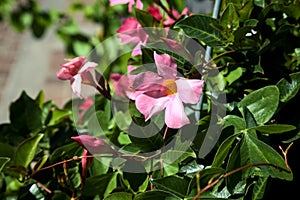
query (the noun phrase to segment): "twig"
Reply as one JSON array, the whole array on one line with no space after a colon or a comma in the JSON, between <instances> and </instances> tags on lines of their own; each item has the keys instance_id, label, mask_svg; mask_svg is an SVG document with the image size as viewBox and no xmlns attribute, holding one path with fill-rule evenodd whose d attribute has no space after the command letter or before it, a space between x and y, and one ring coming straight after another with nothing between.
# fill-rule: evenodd
<instances>
[{"instance_id":1,"label":"twig","mask_svg":"<svg viewBox=\"0 0 300 200\"><path fill-rule=\"evenodd\" d=\"M192 199L195 200L199 199L200 195L204 193L207 190L211 188L221 181L223 179L233 174L238 172L252 167L265 166L270 166L275 168L280 171L284 171L288 173L291 173L291 170L289 168L287 169L281 167L271 163L256 163L252 164L249 164L238 168L227 173L226 173L216 180L212 182L203 188L202 190L198 191L197 195Z\"/></svg>"}]
</instances>

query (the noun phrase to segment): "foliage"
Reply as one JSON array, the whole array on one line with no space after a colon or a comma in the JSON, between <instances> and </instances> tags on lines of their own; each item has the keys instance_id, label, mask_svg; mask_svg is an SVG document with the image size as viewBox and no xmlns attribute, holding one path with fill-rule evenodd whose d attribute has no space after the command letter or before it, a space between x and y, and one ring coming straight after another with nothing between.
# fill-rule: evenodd
<instances>
[{"instance_id":1,"label":"foliage","mask_svg":"<svg viewBox=\"0 0 300 200\"><path fill-rule=\"evenodd\" d=\"M223 0L218 18L200 14L184 15L175 19L169 29L181 32L193 39L195 43L213 48L211 59L201 62L189 63L183 53L178 54L158 47L166 40L152 41L151 48L141 48L142 55L136 56L124 55L110 66L105 72L98 68L96 76L100 77L102 72L107 81L100 79L96 88L99 94L93 95L94 106L80 107L87 102L80 98L71 100L60 109L51 101L45 101L43 92L34 98L28 96L25 91L10 106L10 123L0 125L0 199L94 199L117 200L170 199L268 199L283 197L287 198L296 196L299 183L299 167L297 149L299 149L299 104L300 74L299 70L300 56L300 26L299 1L251 0ZM127 64L154 63L153 55L156 51L160 53L166 53L176 61L178 69L187 79L202 79L207 80L203 90L200 118L179 130L166 127L162 115L157 115L145 122L144 115L140 113L133 98L124 103L116 104L122 100L111 96L114 90L110 73L126 73ZM104 31L90 37L81 33L74 19L65 13L52 10L45 11L33 0L26 3L4 0L0 7L1 20L9 20L11 25L19 31L29 28L36 37L41 37L49 26L56 24L58 36L64 40L68 54L76 56L82 56L114 33L120 27L120 16L133 16L144 27L164 27L164 19L158 20L149 11L136 9L130 13L125 5L110 6L108 1L97 0L90 6L76 1L72 6L72 12L80 11L97 26L102 26ZM143 1L145 7L156 4L165 15L171 16L170 7L181 13L185 6L179 1L158 1ZM79 134L85 133L102 138L100 143L93 142L90 148L73 140ZM112 144L126 154L118 154L105 147L104 143ZM213 122L222 127L220 137L213 134L216 129L210 129ZM212 148L206 147L207 138L217 137L217 142L213 144ZM226 115L213 113L215 103L225 111ZM222 99L222 94L213 94L209 92L216 89L226 94L226 102L217 99ZM197 54L182 41L188 55ZM144 71L143 67L137 68L131 73L136 76ZM92 147L103 147L100 152L93 152ZM125 104L128 108L128 112L120 112ZM197 130L192 141L187 139L193 135L192 130ZM203 148L209 148L209 152L203 154ZM205 71L202 77L198 71ZM144 134L144 138L135 135ZM100 124L100 129L94 124Z\"/></svg>"}]
</instances>

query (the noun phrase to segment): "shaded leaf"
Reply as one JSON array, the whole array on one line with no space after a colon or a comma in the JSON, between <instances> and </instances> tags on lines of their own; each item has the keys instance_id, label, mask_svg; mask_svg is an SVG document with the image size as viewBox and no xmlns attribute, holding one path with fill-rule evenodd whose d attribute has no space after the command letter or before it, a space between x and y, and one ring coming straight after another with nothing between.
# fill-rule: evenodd
<instances>
[{"instance_id":1,"label":"shaded leaf","mask_svg":"<svg viewBox=\"0 0 300 200\"><path fill-rule=\"evenodd\" d=\"M36 132L42 128L42 111L40 108L38 103L27 95L25 91L23 91L20 97L14 102L10 105L10 119L11 123L16 129L21 131L25 133L28 131L29 132L35 133Z\"/></svg>"},{"instance_id":2,"label":"shaded leaf","mask_svg":"<svg viewBox=\"0 0 300 200\"><path fill-rule=\"evenodd\" d=\"M133 195L129 193L123 192L117 192L119 193L114 193L109 195L105 198L103 199L106 200L132 200L132 197Z\"/></svg>"},{"instance_id":3,"label":"shaded leaf","mask_svg":"<svg viewBox=\"0 0 300 200\"><path fill-rule=\"evenodd\" d=\"M83 196L94 196L98 195L102 198L110 182L113 178L116 178L116 174L114 173L110 173L108 174L100 175L87 178L84 186L82 192Z\"/></svg>"},{"instance_id":4,"label":"shaded leaf","mask_svg":"<svg viewBox=\"0 0 300 200\"><path fill-rule=\"evenodd\" d=\"M6 164L10 161L10 158L8 157L0 157L0 173L1 173Z\"/></svg>"},{"instance_id":5,"label":"shaded leaf","mask_svg":"<svg viewBox=\"0 0 300 200\"><path fill-rule=\"evenodd\" d=\"M186 194L188 189L189 183L188 181L179 177L175 176L169 176L167 177L151 181L153 182L154 187L160 190L166 191L176 195L176 196L184 198Z\"/></svg>"},{"instance_id":6,"label":"shaded leaf","mask_svg":"<svg viewBox=\"0 0 300 200\"><path fill-rule=\"evenodd\" d=\"M151 200L155 199L164 200L181 200L181 198L177 197L173 194L165 191L157 190L155 191L149 191L142 193L139 194L134 197L134 200Z\"/></svg>"}]
</instances>

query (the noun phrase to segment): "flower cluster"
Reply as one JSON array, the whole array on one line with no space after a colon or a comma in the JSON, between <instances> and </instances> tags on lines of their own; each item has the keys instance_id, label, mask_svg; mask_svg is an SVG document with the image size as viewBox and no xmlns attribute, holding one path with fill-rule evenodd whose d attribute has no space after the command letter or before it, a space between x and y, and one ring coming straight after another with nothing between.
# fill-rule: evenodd
<instances>
[{"instance_id":1,"label":"flower cluster","mask_svg":"<svg viewBox=\"0 0 300 200\"><path fill-rule=\"evenodd\" d=\"M179 76L177 70L177 65L174 59L169 54L159 54L154 52L154 58L157 69L157 73L153 72L143 72L135 75L129 74L136 68L130 64L128 67L128 75L126 76L119 74L111 74L110 79L113 80L113 85L116 95L126 97L136 102L136 107L144 116L146 121L160 112L165 111L165 122L168 127L176 129L180 128L191 122L185 113L184 104L196 104L199 100L202 94L202 89L203 81L196 79L189 79ZM90 71L98 65L92 62L86 62L86 57L78 57L73 59L67 59L68 63L62 65L62 67L57 73L58 78L64 80L70 80L74 93L81 97L81 89L80 84L87 84L95 86L94 80ZM149 36L145 31L137 19L133 17L129 17L124 19L121 26L117 31L117 37L121 40L121 44L137 44L132 52L132 56L142 55L141 47L145 45L149 41ZM188 10L184 9L180 15L178 11L164 7L157 5L149 5L146 11L156 20L166 28L166 35L169 26L173 24L180 16L188 14ZM119 4L128 4L129 12L133 11L131 6L136 5L137 9L142 9L144 4L139 0L110 0L110 5L113 6ZM175 51L182 52L182 47L176 41L165 38L161 38L164 43Z\"/></svg>"}]
</instances>

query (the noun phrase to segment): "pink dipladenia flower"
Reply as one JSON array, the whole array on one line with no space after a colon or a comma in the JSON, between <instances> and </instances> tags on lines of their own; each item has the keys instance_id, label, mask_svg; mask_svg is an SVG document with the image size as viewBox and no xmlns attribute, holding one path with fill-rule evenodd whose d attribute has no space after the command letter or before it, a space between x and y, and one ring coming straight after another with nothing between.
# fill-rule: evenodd
<instances>
[{"instance_id":1,"label":"pink dipladenia flower","mask_svg":"<svg viewBox=\"0 0 300 200\"><path fill-rule=\"evenodd\" d=\"M128 17L123 21L121 26L117 31L117 33L120 33L116 36L120 39L121 39L121 44L137 44L135 48L133 49L132 56L140 55L142 54L141 47L141 46L145 45L148 40L149 37L143 29L142 27L136 18L132 17Z\"/></svg>"},{"instance_id":2,"label":"pink dipladenia flower","mask_svg":"<svg viewBox=\"0 0 300 200\"><path fill-rule=\"evenodd\" d=\"M167 54L160 55L154 52L154 58L158 73L150 72L145 72L138 74L135 78L132 88L139 93L134 99L137 108L145 117L145 121L149 120L153 116L165 110L165 122L168 127L176 129L183 127L185 125L191 123L184 111L184 107L183 103L188 104L196 104L199 100L202 94L203 81L196 79L188 79L177 76L177 63Z\"/></svg>"},{"instance_id":3,"label":"pink dipladenia flower","mask_svg":"<svg viewBox=\"0 0 300 200\"><path fill-rule=\"evenodd\" d=\"M128 2L128 11L131 12L132 12L132 7L135 3L136 7L136 8L141 9L139 10L143 9L143 4L141 0L135 0L137 1L133 0L110 0L110 6L112 6L122 4L127 4Z\"/></svg>"},{"instance_id":4,"label":"pink dipladenia flower","mask_svg":"<svg viewBox=\"0 0 300 200\"><path fill-rule=\"evenodd\" d=\"M139 94L133 90L132 89L133 82L136 76L129 73L131 72L135 69L137 68L133 67L135 66L129 65L127 69L127 75L117 74L119 73L113 73L110 75L110 79L113 80L113 84L112 84L115 90L115 92L117 96L126 97L126 96L131 99L135 99L135 96Z\"/></svg>"},{"instance_id":5,"label":"pink dipladenia flower","mask_svg":"<svg viewBox=\"0 0 300 200\"><path fill-rule=\"evenodd\" d=\"M77 142L80 146L84 147L84 150L82 154L81 164L82 166L82 171L81 175L82 179L82 185L83 183L84 185L87 174L87 170L91 164L93 160L92 154L103 154L112 153L114 154L115 152L109 145L99 138L93 136L87 135L80 135L78 136L71 137L71 139Z\"/></svg>"},{"instance_id":6,"label":"pink dipladenia flower","mask_svg":"<svg viewBox=\"0 0 300 200\"><path fill-rule=\"evenodd\" d=\"M64 59L69 62L62 65L61 64L61 68L57 73L57 77L61 80L70 80L71 82L71 86L74 93L78 96L82 98L81 93L81 83L86 84L94 85L94 80L92 75L90 71L95 68L97 64L93 62L86 62L86 58L82 56L83 57L78 57L71 59Z\"/></svg>"}]
</instances>

